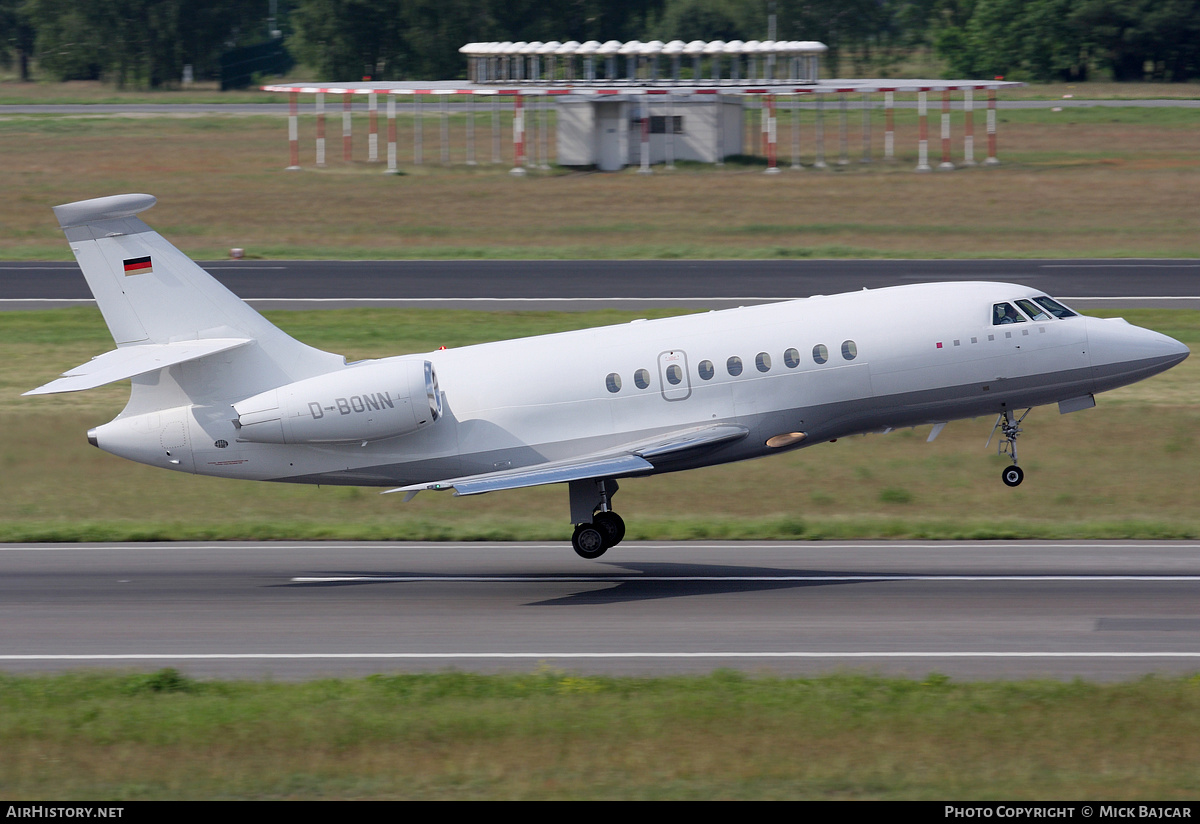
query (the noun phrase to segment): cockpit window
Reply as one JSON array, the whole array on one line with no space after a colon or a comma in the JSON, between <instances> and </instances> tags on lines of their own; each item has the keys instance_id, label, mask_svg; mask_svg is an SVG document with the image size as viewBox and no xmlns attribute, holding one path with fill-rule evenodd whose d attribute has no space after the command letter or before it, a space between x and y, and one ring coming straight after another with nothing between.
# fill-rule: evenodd
<instances>
[{"instance_id":1,"label":"cockpit window","mask_svg":"<svg viewBox=\"0 0 1200 824\"><path fill-rule=\"evenodd\" d=\"M1016 311L1010 303L996 303L993 309L993 325L1002 325L1025 322L1026 318Z\"/></svg>"},{"instance_id":2,"label":"cockpit window","mask_svg":"<svg viewBox=\"0 0 1200 824\"><path fill-rule=\"evenodd\" d=\"M1051 320L1051 316L1044 311L1030 300L1023 299L1015 301L1019 308L1035 321L1044 321Z\"/></svg>"},{"instance_id":3,"label":"cockpit window","mask_svg":"<svg viewBox=\"0 0 1200 824\"><path fill-rule=\"evenodd\" d=\"M1033 299L1051 314L1058 318L1075 317L1075 313L1056 301L1046 296L1038 296Z\"/></svg>"}]
</instances>

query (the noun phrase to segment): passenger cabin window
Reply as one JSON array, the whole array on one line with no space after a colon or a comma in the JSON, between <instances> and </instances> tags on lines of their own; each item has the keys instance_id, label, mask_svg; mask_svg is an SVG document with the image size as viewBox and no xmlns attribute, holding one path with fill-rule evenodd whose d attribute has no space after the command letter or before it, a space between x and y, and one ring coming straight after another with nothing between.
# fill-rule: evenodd
<instances>
[{"instance_id":1,"label":"passenger cabin window","mask_svg":"<svg viewBox=\"0 0 1200 824\"><path fill-rule=\"evenodd\" d=\"M842 357L846 360L853 360L857 355L857 347L855 342L851 340L847 340L842 343L841 349Z\"/></svg>"},{"instance_id":2,"label":"passenger cabin window","mask_svg":"<svg viewBox=\"0 0 1200 824\"><path fill-rule=\"evenodd\" d=\"M741 357L733 356L727 360L727 370L730 375L735 377L741 374L743 370L743 364L740 358Z\"/></svg>"},{"instance_id":3,"label":"passenger cabin window","mask_svg":"<svg viewBox=\"0 0 1200 824\"><path fill-rule=\"evenodd\" d=\"M761 372L765 373L769 371L771 367L771 360L769 354L762 352L756 356L756 368Z\"/></svg>"},{"instance_id":4,"label":"passenger cabin window","mask_svg":"<svg viewBox=\"0 0 1200 824\"><path fill-rule=\"evenodd\" d=\"M683 376L682 370L680 366L676 364L671 364L666 371L666 378L669 383L673 385L677 385L681 383Z\"/></svg>"},{"instance_id":5,"label":"passenger cabin window","mask_svg":"<svg viewBox=\"0 0 1200 824\"><path fill-rule=\"evenodd\" d=\"M606 379L606 387L610 393L616 393L620 391L621 387L621 381L620 376L616 373L610 373Z\"/></svg>"},{"instance_id":6,"label":"passenger cabin window","mask_svg":"<svg viewBox=\"0 0 1200 824\"><path fill-rule=\"evenodd\" d=\"M714 377L715 371L713 363L708 360L702 360L698 366L698 373L701 378L706 381Z\"/></svg>"},{"instance_id":7,"label":"passenger cabin window","mask_svg":"<svg viewBox=\"0 0 1200 824\"><path fill-rule=\"evenodd\" d=\"M993 309L993 325L1004 325L1025 322L1026 320L1010 303L996 303Z\"/></svg>"},{"instance_id":8,"label":"passenger cabin window","mask_svg":"<svg viewBox=\"0 0 1200 824\"><path fill-rule=\"evenodd\" d=\"M1022 311L1035 321L1046 321L1051 320L1051 316L1040 308L1038 305L1027 299L1020 299L1015 302Z\"/></svg>"},{"instance_id":9,"label":"passenger cabin window","mask_svg":"<svg viewBox=\"0 0 1200 824\"><path fill-rule=\"evenodd\" d=\"M800 362L800 355L797 349L793 348L788 348L784 354L784 359L786 366L790 369L796 368Z\"/></svg>"},{"instance_id":10,"label":"passenger cabin window","mask_svg":"<svg viewBox=\"0 0 1200 824\"><path fill-rule=\"evenodd\" d=\"M1051 314L1059 319L1070 317L1075 317L1076 313L1054 300L1046 296L1034 297L1034 301L1044 308Z\"/></svg>"},{"instance_id":11,"label":"passenger cabin window","mask_svg":"<svg viewBox=\"0 0 1200 824\"><path fill-rule=\"evenodd\" d=\"M818 344L813 347L812 353L813 359L817 364L825 364L828 360L828 348L823 344Z\"/></svg>"},{"instance_id":12,"label":"passenger cabin window","mask_svg":"<svg viewBox=\"0 0 1200 824\"><path fill-rule=\"evenodd\" d=\"M649 386L650 376L648 370L644 369L638 369L634 374L635 385L640 389L645 389Z\"/></svg>"}]
</instances>

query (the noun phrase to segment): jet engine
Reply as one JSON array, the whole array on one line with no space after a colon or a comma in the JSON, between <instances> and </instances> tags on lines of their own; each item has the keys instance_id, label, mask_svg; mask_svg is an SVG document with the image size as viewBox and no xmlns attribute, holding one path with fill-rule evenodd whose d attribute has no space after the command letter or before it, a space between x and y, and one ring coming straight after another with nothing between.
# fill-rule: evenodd
<instances>
[{"instance_id":1,"label":"jet engine","mask_svg":"<svg viewBox=\"0 0 1200 824\"><path fill-rule=\"evenodd\" d=\"M411 433L433 424L441 415L442 409L436 374L429 360L394 358L353 365L340 371L310 378L275 388L233 404L238 441L279 444L330 443L381 440Z\"/></svg>"}]
</instances>

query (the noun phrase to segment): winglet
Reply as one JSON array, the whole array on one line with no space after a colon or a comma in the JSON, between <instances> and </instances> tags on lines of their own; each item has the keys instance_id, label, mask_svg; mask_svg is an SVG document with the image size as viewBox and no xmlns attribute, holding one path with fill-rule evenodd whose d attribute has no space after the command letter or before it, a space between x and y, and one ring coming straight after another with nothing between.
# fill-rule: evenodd
<instances>
[{"instance_id":1,"label":"winglet","mask_svg":"<svg viewBox=\"0 0 1200 824\"><path fill-rule=\"evenodd\" d=\"M157 200L154 196L146 194L121 194L74 202L52 207L62 229L100 221L131 217L154 206Z\"/></svg>"}]
</instances>

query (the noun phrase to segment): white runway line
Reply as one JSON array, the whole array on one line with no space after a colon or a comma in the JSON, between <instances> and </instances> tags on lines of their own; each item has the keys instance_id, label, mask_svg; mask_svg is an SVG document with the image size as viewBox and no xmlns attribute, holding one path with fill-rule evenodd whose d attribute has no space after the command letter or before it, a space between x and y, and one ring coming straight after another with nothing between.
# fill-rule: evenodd
<instances>
[{"instance_id":1,"label":"white runway line","mask_svg":"<svg viewBox=\"0 0 1200 824\"><path fill-rule=\"evenodd\" d=\"M630 575L562 576L550 574L543 576L400 576L295 577L290 580L294 583L580 583L673 582L880 582L888 581L1029 582L1200 582L1200 575L1003 575L941 575L935 574L921 575L899 574L854 575L704 576L648 576Z\"/></svg>"},{"instance_id":2,"label":"white runway line","mask_svg":"<svg viewBox=\"0 0 1200 824\"><path fill-rule=\"evenodd\" d=\"M408 653L369 652L355 653L210 653L44 654L0 655L0 661L157 661L257 660L471 660L487 659L508 660L574 659L900 659L1165 659L1200 659L1200 651L1102 651L1082 652L1060 651L960 651L705 651L683 652L674 651L582 652L502 652Z\"/></svg>"}]
</instances>

